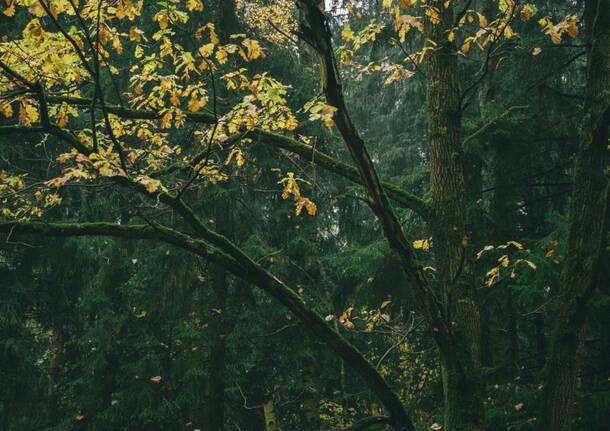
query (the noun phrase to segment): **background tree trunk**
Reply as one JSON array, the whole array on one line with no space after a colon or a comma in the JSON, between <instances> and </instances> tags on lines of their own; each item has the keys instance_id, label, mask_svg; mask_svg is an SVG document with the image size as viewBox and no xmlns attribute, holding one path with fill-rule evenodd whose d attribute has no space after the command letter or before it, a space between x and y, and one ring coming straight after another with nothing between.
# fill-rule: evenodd
<instances>
[{"instance_id":1,"label":"background tree trunk","mask_svg":"<svg viewBox=\"0 0 610 431\"><path fill-rule=\"evenodd\" d=\"M227 307L228 286L227 272L224 267L214 264L211 269L213 297L215 301L211 309L209 330L213 337L210 355L210 370L208 384L208 412L207 427L213 431L222 431L224 427L225 407L225 362L226 338L228 331L226 319ZM225 235L229 235L230 227L230 216L229 207L226 201L220 199L216 208L215 220L218 231Z\"/></svg>"},{"instance_id":2,"label":"background tree trunk","mask_svg":"<svg viewBox=\"0 0 610 431\"><path fill-rule=\"evenodd\" d=\"M581 134L580 148L576 158L567 252L559 289L552 312L552 332L550 342L550 351L545 384L542 429L552 431L566 431L571 429L578 371L577 360L583 326L586 319L590 301L599 278L601 258L604 252L607 233L608 189L607 165L608 125L610 114L610 0L587 0L585 4L585 26L590 47L588 59L587 88Z\"/></svg>"}]
</instances>

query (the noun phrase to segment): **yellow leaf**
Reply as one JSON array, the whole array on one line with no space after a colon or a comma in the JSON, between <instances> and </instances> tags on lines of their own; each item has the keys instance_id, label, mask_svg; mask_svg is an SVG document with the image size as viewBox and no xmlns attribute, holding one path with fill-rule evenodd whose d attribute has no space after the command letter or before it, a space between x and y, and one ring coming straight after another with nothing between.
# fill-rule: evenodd
<instances>
[{"instance_id":1,"label":"yellow leaf","mask_svg":"<svg viewBox=\"0 0 610 431\"><path fill-rule=\"evenodd\" d=\"M501 0L499 1L499 5L498 7L501 12L505 13L511 5L512 4L512 0Z\"/></svg>"},{"instance_id":2,"label":"yellow leaf","mask_svg":"<svg viewBox=\"0 0 610 431\"><path fill-rule=\"evenodd\" d=\"M169 19L166 13L157 13L153 19L153 20L158 22L159 26L162 30L167 28L169 24Z\"/></svg>"},{"instance_id":3,"label":"yellow leaf","mask_svg":"<svg viewBox=\"0 0 610 431\"><path fill-rule=\"evenodd\" d=\"M534 10L531 4L525 4L522 8L520 14L521 19L526 22L530 20L534 14Z\"/></svg>"},{"instance_id":4,"label":"yellow leaf","mask_svg":"<svg viewBox=\"0 0 610 431\"><path fill-rule=\"evenodd\" d=\"M216 53L216 57L217 61L221 64L225 64L226 63L228 58L228 54L226 50L222 49L218 49Z\"/></svg>"},{"instance_id":5,"label":"yellow leaf","mask_svg":"<svg viewBox=\"0 0 610 431\"><path fill-rule=\"evenodd\" d=\"M132 41L140 42L142 38L141 34L144 33L135 26L132 26L129 31L129 39Z\"/></svg>"},{"instance_id":6,"label":"yellow leaf","mask_svg":"<svg viewBox=\"0 0 610 431\"><path fill-rule=\"evenodd\" d=\"M290 114L286 120L285 126L286 130L290 131L294 131L298 126L298 122L295 116Z\"/></svg>"},{"instance_id":7,"label":"yellow leaf","mask_svg":"<svg viewBox=\"0 0 610 431\"><path fill-rule=\"evenodd\" d=\"M161 376L157 375L158 376L154 376L150 378L150 381L154 383L158 383L161 382L162 378Z\"/></svg>"},{"instance_id":8,"label":"yellow leaf","mask_svg":"<svg viewBox=\"0 0 610 431\"><path fill-rule=\"evenodd\" d=\"M525 247L520 243L515 241L510 240L512 241L508 241L507 244L512 245L518 249L521 250Z\"/></svg>"},{"instance_id":9,"label":"yellow leaf","mask_svg":"<svg viewBox=\"0 0 610 431\"><path fill-rule=\"evenodd\" d=\"M384 300L380 306L380 309L384 309L385 307L391 303L391 300L385 300L385 302Z\"/></svg>"},{"instance_id":10,"label":"yellow leaf","mask_svg":"<svg viewBox=\"0 0 610 431\"><path fill-rule=\"evenodd\" d=\"M538 20L538 23L541 28L544 28L550 25L550 21L548 17L545 17Z\"/></svg>"},{"instance_id":11,"label":"yellow leaf","mask_svg":"<svg viewBox=\"0 0 610 431\"><path fill-rule=\"evenodd\" d=\"M354 33L351 28L349 24L349 20L346 19L344 22L344 26L342 32L341 31L342 39L344 42L348 42L354 39L355 37Z\"/></svg>"},{"instance_id":12,"label":"yellow leaf","mask_svg":"<svg viewBox=\"0 0 610 431\"><path fill-rule=\"evenodd\" d=\"M258 41L250 39L246 39L242 41L242 45L247 48L246 60L254 60L259 58L263 56L263 51Z\"/></svg>"},{"instance_id":13,"label":"yellow leaf","mask_svg":"<svg viewBox=\"0 0 610 431\"><path fill-rule=\"evenodd\" d=\"M455 39L455 35L454 31L450 31L447 38L449 42L453 42Z\"/></svg>"},{"instance_id":14,"label":"yellow leaf","mask_svg":"<svg viewBox=\"0 0 610 431\"><path fill-rule=\"evenodd\" d=\"M489 287L491 287L499 278L500 271L500 267L493 267L487 274L488 278L485 284Z\"/></svg>"},{"instance_id":15,"label":"yellow leaf","mask_svg":"<svg viewBox=\"0 0 610 431\"><path fill-rule=\"evenodd\" d=\"M575 16L570 16L567 20L567 31L568 35L572 38L575 38L578 34L578 18Z\"/></svg>"},{"instance_id":16,"label":"yellow leaf","mask_svg":"<svg viewBox=\"0 0 610 431\"><path fill-rule=\"evenodd\" d=\"M7 103L0 105L0 110L5 117L8 118L12 117L13 113L13 111L12 107L10 103Z\"/></svg>"},{"instance_id":17,"label":"yellow leaf","mask_svg":"<svg viewBox=\"0 0 610 431\"><path fill-rule=\"evenodd\" d=\"M532 51L532 55L535 56L539 55L542 51L542 49L538 47L535 47Z\"/></svg>"},{"instance_id":18,"label":"yellow leaf","mask_svg":"<svg viewBox=\"0 0 610 431\"><path fill-rule=\"evenodd\" d=\"M233 147L228 156L225 162L225 165L231 164L230 163L234 156L235 158L236 164L239 168L245 164L245 159L242 152L240 148L236 147Z\"/></svg>"},{"instance_id":19,"label":"yellow leaf","mask_svg":"<svg viewBox=\"0 0 610 431\"><path fill-rule=\"evenodd\" d=\"M317 208L316 204L312 201L308 199L305 205L308 215L313 216L317 213Z\"/></svg>"},{"instance_id":20,"label":"yellow leaf","mask_svg":"<svg viewBox=\"0 0 610 431\"><path fill-rule=\"evenodd\" d=\"M69 120L69 118L65 109L64 110L62 105L58 110L56 115L55 118L59 127L64 127L68 124Z\"/></svg>"},{"instance_id":21,"label":"yellow leaf","mask_svg":"<svg viewBox=\"0 0 610 431\"><path fill-rule=\"evenodd\" d=\"M350 329L354 328L354 324L350 321L351 314L353 310L353 306L351 306L347 309L339 316L338 321L345 327L349 329Z\"/></svg>"},{"instance_id":22,"label":"yellow leaf","mask_svg":"<svg viewBox=\"0 0 610 431\"><path fill-rule=\"evenodd\" d=\"M421 240L417 240L413 241L412 245L414 249L420 249L426 251L427 251L431 248L431 244L429 240L427 239L423 239Z\"/></svg>"},{"instance_id":23,"label":"yellow leaf","mask_svg":"<svg viewBox=\"0 0 610 431\"><path fill-rule=\"evenodd\" d=\"M204 7L204 4L200 1L202 0L187 0L186 5L186 6L189 11L203 11Z\"/></svg>"},{"instance_id":24,"label":"yellow leaf","mask_svg":"<svg viewBox=\"0 0 610 431\"><path fill-rule=\"evenodd\" d=\"M208 43L199 48L198 52L199 52L202 57L207 58L211 56L214 50L215 45L212 43Z\"/></svg>"},{"instance_id":25,"label":"yellow leaf","mask_svg":"<svg viewBox=\"0 0 610 431\"><path fill-rule=\"evenodd\" d=\"M173 90L170 97L170 103L174 106L178 106L180 103L179 95L179 91L177 90Z\"/></svg>"},{"instance_id":26,"label":"yellow leaf","mask_svg":"<svg viewBox=\"0 0 610 431\"><path fill-rule=\"evenodd\" d=\"M14 0L10 2L8 6L3 12L3 14L9 17L10 17L14 16L15 12L15 2Z\"/></svg>"},{"instance_id":27,"label":"yellow leaf","mask_svg":"<svg viewBox=\"0 0 610 431\"><path fill-rule=\"evenodd\" d=\"M163 116L161 120L162 126L164 128L169 128L171 127L171 123L173 116L172 117L172 112L171 110L167 110Z\"/></svg>"},{"instance_id":28,"label":"yellow leaf","mask_svg":"<svg viewBox=\"0 0 610 431\"><path fill-rule=\"evenodd\" d=\"M25 126L29 126L39 120L39 114L37 108L32 104L26 101L22 101L20 105L19 118L20 122Z\"/></svg>"},{"instance_id":29,"label":"yellow leaf","mask_svg":"<svg viewBox=\"0 0 610 431\"><path fill-rule=\"evenodd\" d=\"M143 49L141 45L137 45L134 51L134 57L137 58L141 58L144 54L144 53Z\"/></svg>"},{"instance_id":30,"label":"yellow leaf","mask_svg":"<svg viewBox=\"0 0 610 431\"><path fill-rule=\"evenodd\" d=\"M142 175L144 176L139 176L136 180L146 188L146 189L149 193L153 193L158 190L161 185L161 182L152 178Z\"/></svg>"}]
</instances>

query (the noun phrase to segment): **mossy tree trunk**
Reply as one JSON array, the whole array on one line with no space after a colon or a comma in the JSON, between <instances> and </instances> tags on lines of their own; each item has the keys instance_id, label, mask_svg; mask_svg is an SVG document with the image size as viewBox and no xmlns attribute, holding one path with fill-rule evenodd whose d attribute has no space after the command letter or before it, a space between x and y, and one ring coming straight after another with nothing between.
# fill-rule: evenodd
<instances>
[{"instance_id":1,"label":"mossy tree trunk","mask_svg":"<svg viewBox=\"0 0 610 431\"><path fill-rule=\"evenodd\" d=\"M440 23L433 24L428 20L426 24L426 36L436 43L436 48L429 53L427 60L428 140L429 147L430 181L433 217L433 235L435 258L448 318L452 325L455 343L452 349L440 348L445 406L445 429L452 431L471 431L483 429L483 409L481 381L480 324L479 308L468 266L468 238L465 199L466 193L460 136L461 118L460 91L456 49L446 36L453 27L454 17L453 3L446 4L442 1L436 1L434 5L440 12Z\"/></svg>"},{"instance_id":2,"label":"mossy tree trunk","mask_svg":"<svg viewBox=\"0 0 610 431\"><path fill-rule=\"evenodd\" d=\"M551 431L566 431L571 430L578 372L578 354L581 343L581 336L592 296L598 283L601 261L605 248L608 224L608 127L610 119L610 0L586 0L585 5L585 26L589 47L588 60L587 85L582 126L580 147L576 158L567 251L558 292L551 310L552 330L550 341L550 353L546 371L542 425L541 429Z\"/></svg>"}]
</instances>

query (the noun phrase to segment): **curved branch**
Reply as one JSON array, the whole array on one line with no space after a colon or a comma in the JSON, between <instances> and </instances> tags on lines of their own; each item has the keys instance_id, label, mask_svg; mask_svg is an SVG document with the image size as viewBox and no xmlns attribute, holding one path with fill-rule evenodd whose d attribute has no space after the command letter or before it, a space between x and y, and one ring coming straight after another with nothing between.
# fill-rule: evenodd
<instances>
[{"instance_id":1,"label":"curved branch","mask_svg":"<svg viewBox=\"0 0 610 431\"><path fill-rule=\"evenodd\" d=\"M0 233L5 233L9 236L23 234L32 234L51 237L71 237L104 236L140 240L159 240L178 247L225 266L237 265L234 259L202 241L194 239L176 230L162 226L138 225L122 225L108 222L66 223L27 221L15 221L13 222L0 222Z\"/></svg>"},{"instance_id":2,"label":"curved branch","mask_svg":"<svg viewBox=\"0 0 610 431\"><path fill-rule=\"evenodd\" d=\"M134 239L156 239L172 244L217 263L245 281L254 284L275 298L300 319L314 336L324 342L360 376L386 407L393 417L400 417L401 406L397 397L380 375L354 346L328 325L324 319L308 307L303 300L295 291L252 260L226 238L202 226L198 229L220 246L215 247L204 241L198 240L175 230L160 226L134 225L123 226L111 223L53 223L31 222L0 222L0 232L11 234L19 233L52 236L110 236ZM402 414L406 416L403 409Z\"/></svg>"},{"instance_id":3,"label":"curved branch","mask_svg":"<svg viewBox=\"0 0 610 431\"><path fill-rule=\"evenodd\" d=\"M322 90L328 103L337 109L333 119L352 157L368 196L369 203L379 222L385 237L404 274L414 284L414 296L417 308L422 312L431 328L439 346L450 355L453 349L454 342L449 323L444 315L444 309L429 286L420 265L391 204L383 183L379 179L376 169L364 142L353 123L344 100L341 79L333 49L332 36L323 5L317 0L299 0L298 4L302 11L305 22L301 26L314 46L318 57Z\"/></svg>"}]
</instances>

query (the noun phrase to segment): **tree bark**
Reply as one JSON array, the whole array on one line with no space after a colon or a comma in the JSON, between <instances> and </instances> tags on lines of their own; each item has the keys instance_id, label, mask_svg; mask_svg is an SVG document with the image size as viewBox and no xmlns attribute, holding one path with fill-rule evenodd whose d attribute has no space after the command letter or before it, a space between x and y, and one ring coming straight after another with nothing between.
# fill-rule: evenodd
<instances>
[{"instance_id":1,"label":"tree bark","mask_svg":"<svg viewBox=\"0 0 610 431\"><path fill-rule=\"evenodd\" d=\"M304 390L302 406L302 417L301 421L304 430L313 431L318 431L320 428L320 396L321 390L320 371L320 363L321 358L318 351L315 341L308 336L305 341L305 351L306 357L303 369L303 380Z\"/></svg>"},{"instance_id":2,"label":"tree bark","mask_svg":"<svg viewBox=\"0 0 610 431\"><path fill-rule=\"evenodd\" d=\"M589 305L597 284L607 235L608 216L608 126L610 119L610 0L586 0L585 5L585 27L589 44L587 82L580 147L576 158L567 251L559 288L551 314L552 328L549 359L547 364L544 395L544 405L541 429L551 431L569 431L572 426L578 367L578 357L583 326L589 309Z\"/></svg>"},{"instance_id":3,"label":"tree bark","mask_svg":"<svg viewBox=\"0 0 610 431\"><path fill-rule=\"evenodd\" d=\"M433 222L432 223L435 258L445 304L448 310L448 319L453 325L452 330L455 340L453 350L440 349L445 405L445 429L449 431L472 431L484 429L484 413L482 396L479 307L468 266L468 240L465 198L466 194L460 137L461 113L457 58L455 46L446 38L454 23L453 2L435 1L430 4L438 9L440 22L432 23L430 19L426 20L426 36L437 44L427 57L428 139Z\"/></svg>"},{"instance_id":4,"label":"tree bark","mask_svg":"<svg viewBox=\"0 0 610 431\"><path fill-rule=\"evenodd\" d=\"M274 404L272 400L268 400L263 406L264 415L265 419L265 431L281 431L275 412Z\"/></svg>"},{"instance_id":5,"label":"tree bark","mask_svg":"<svg viewBox=\"0 0 610 431\"><path fill-rule=\"evenodd\" d=\"M210 321L209 328L213 338L210 355L210 368L208 380L208 412L207 427L212 431L220 431L224 430L225 406L225 358L227 329L226 314L228 288L227 271L221 264L213 264L211 269L213 297L214 301L210 311ZM227 202L222 199L217 203L215 214L216 226L219 232L225 235L229 235L229 207Z\"/></svg>"}]
</instances>

